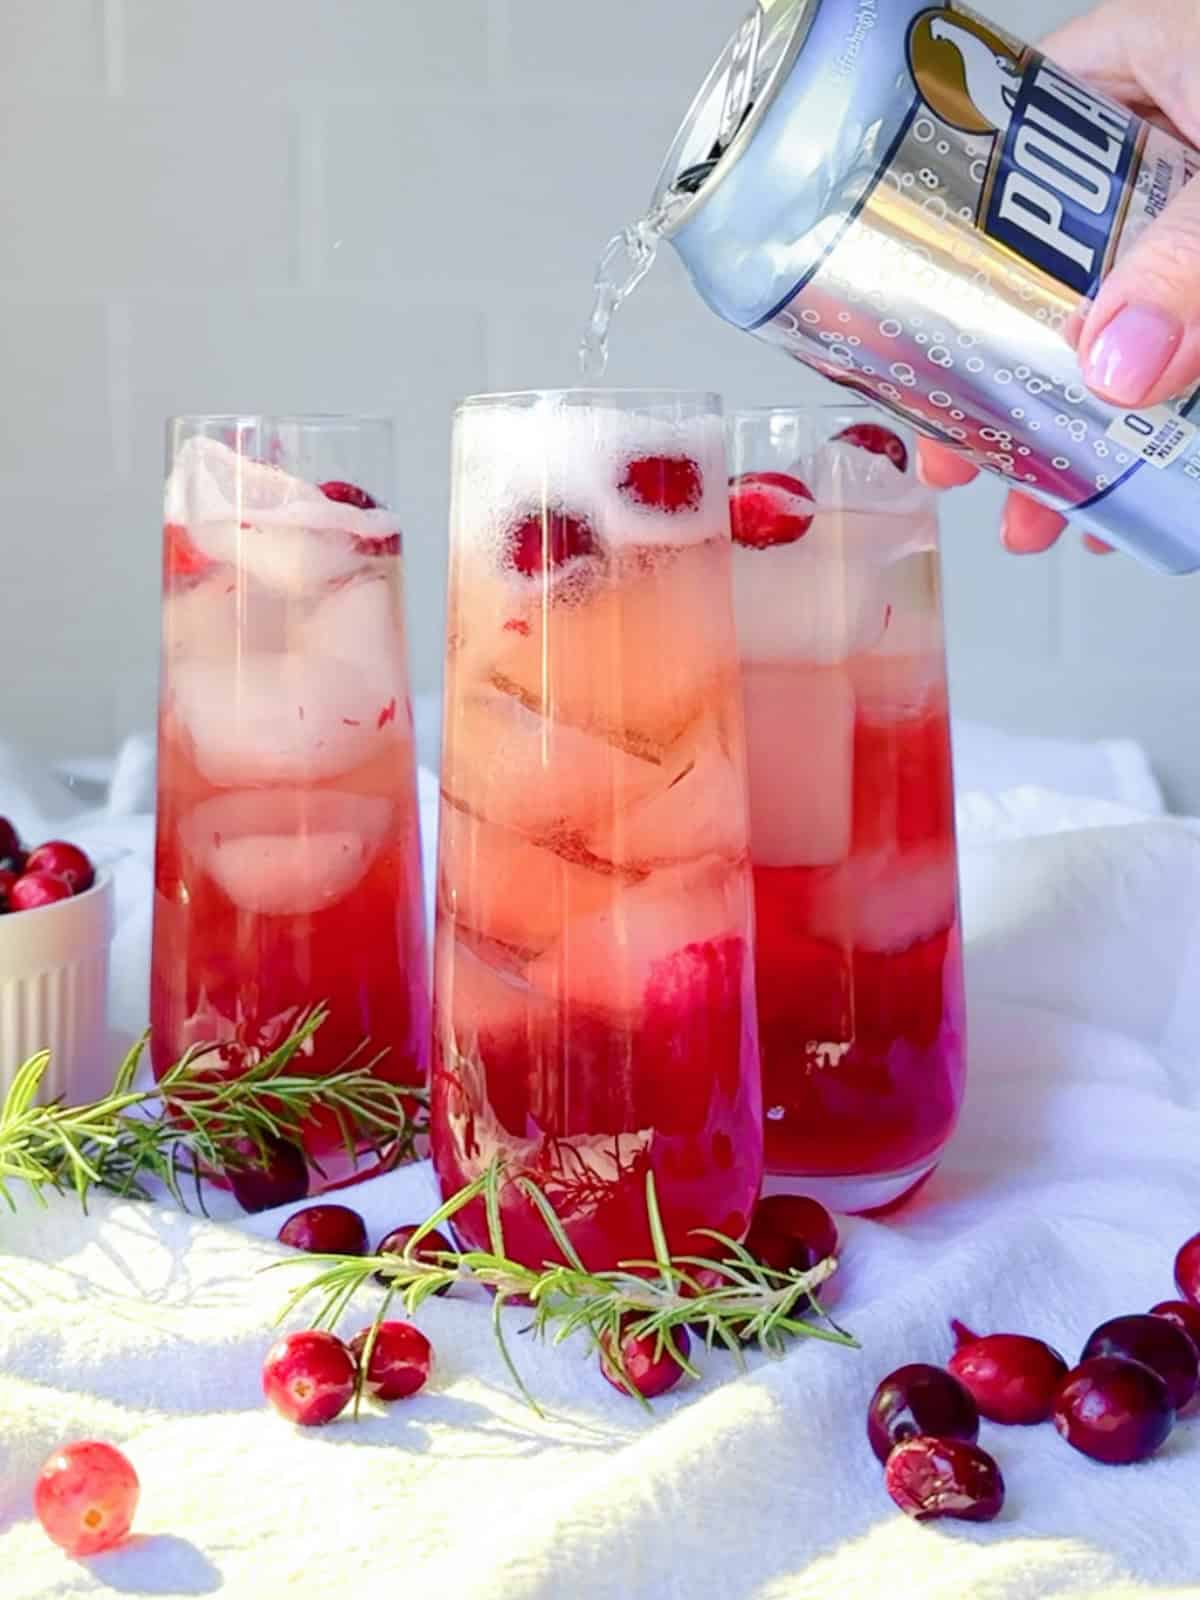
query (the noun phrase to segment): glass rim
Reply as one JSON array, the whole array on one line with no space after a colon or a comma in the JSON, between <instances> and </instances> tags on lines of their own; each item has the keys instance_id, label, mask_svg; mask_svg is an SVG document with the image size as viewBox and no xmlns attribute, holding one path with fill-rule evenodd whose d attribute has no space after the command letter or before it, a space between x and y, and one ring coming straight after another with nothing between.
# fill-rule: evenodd
<instances>
[{"instance_id":1,"label":"glass rim","mask_svg":"<svg viewBox=\"0 0 1200 1600\"><path fill-rule=\"evenodd\" d=\"M585 386L482 392L464 397L456 407L456 415L497 405L531 405L544 400L552 400L568 404L607 406L612 409L680 408L685 406L719 415L726 414L722 397L717 391L673 388L620 388Z\"/></svg>"},{"instance_id":2,"label":"glass rim","mask_svg":"<svg viewBox=\"0 0 1200 1600\"><path fill-rule=\"evenodd\" d=\"M808 415L820 416L832 413L855 412L881 412L883 408L864 399L855 399L842 402L832 401L801 402L756 406L738 406L726 410L727 420L733 421L739 418L761 418L774 416L798 417Z\"/></svg>"},{"instance_id":3,"label":"glass rim","mask_svg":"<svg viewBox=\"0 0 1200 1600\"><path fill-rule=\"evenodd\" d=\"M366 426L395 426L395 419L391 414L380 412L257 412L178 413L166 417L167 427L182 425L207 426L251 426L263 424L319 428L330 430L341 428L348 429Z\"/></svg>"}]
</instances>

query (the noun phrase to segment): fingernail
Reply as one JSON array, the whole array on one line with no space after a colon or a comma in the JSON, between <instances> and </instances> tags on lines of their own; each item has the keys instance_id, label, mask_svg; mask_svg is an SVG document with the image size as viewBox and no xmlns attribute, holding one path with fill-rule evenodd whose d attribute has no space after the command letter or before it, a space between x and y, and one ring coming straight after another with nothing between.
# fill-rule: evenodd
<instances>
[{"instance_id":1,"label":"fingernail","mask_svg":"<svg viewBox=\"0 0 1200 1600\"><path fill-rule=\"evenodd\" d=\"M1084 373L1089 385L1121 404L1135 405L1141 402L1162 377L1182 343L1185 329L1177 317L1156 307L1127 305L1109 322L1092 345L1084 363Z\"/></svg>"}]
</instances>

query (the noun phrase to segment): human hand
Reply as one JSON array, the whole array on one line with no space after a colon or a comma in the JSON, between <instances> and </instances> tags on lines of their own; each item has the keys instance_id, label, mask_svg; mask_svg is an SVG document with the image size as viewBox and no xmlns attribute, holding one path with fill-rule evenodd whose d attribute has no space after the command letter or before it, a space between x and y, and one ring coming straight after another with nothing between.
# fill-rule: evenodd
<instances>
[{"instance_id":1,"label":"human hand","mask_svg":"<svg viewBox=\"0 0 1200 1600\"><path fill-rule=\"evenodd\" d=\"M1180 394L1200 382L1200 178L1182 191L1104 282L1094 302L1084 306L1064 331L1078 352L1085 381L1102 398L1124 407L1153 406ZM1195 0L1110 0L1050 35L1041 47L1050 59L1186 142L1200 146L1200 47ZM1012 493L1005 508L1001 537L1009 550L1022 555L1046 550L1057 541L1068 519L1024 495ZM948 489L973 481L979 470L945 446L922 440L919 470L930 485ZM1084 536L1089 548L1105 554L1112 548L1091 536Z\"/></svg>"}]
</instances>

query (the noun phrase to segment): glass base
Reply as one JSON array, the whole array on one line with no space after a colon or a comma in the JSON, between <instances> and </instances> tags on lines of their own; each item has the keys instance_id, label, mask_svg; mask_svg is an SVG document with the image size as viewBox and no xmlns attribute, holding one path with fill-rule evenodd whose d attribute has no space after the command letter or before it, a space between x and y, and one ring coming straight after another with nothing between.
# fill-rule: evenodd
<instances>
[{"instance_id":1,"label":"glass base","mask_svg":"<svg viewBox=\"0 0 1200 1600\"><path fill-rule=\"evenodd\" d=\"M940 1153L917 1167L896 1173L852 1175L811 1175L769 1172L764 1175L762 1194L800 1194L817 1199L831 1211L847 1214L869 1214L891 1209L910 1197L933 1173L940 1158Z\"/></svg>"}]
</instances>

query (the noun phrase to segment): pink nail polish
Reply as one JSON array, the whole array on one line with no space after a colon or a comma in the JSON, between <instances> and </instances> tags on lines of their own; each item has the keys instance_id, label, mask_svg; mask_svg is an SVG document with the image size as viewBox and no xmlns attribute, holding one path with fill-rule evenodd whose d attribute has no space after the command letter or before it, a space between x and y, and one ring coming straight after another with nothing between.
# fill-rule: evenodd
<instances>
[{"instance_id":1,"label":"pink nail polish","mask_svg":"<svg viewBox=\"0 0 1200 1600\"><path fill-rule=\"evenodd\" d=\"M1150 306L1126 305L1108 324L1094 342L1084 363L1084 373L1090 385L1119 404L1138 405L1161 378L1180 347L1184 334L1183 324L1172 314Z\"/></svg>"}]
</instances>

